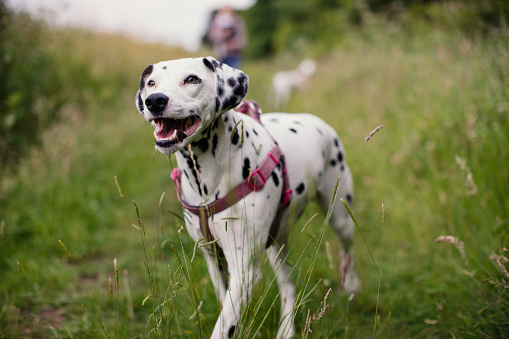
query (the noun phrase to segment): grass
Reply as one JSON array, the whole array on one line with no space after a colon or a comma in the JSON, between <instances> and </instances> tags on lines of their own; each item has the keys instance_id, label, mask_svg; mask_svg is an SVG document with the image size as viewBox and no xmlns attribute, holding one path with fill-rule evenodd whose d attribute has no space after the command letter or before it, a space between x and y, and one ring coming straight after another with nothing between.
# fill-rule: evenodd
<instances>
[{"instance_id":1,"label":"grass","mask_svg":"<svg viewBox=\"0 0 509 339\"><path fill-rule=\"evenodd\" d=\"M504 31L482 38L467 38L457 31L426 28L412 30L376 21L343 37L332 53L318 57L318 71L306 88L294 94L287 111L309 111L322 117L338 130L352 164L356 190L353 212L359 224L356 242L357 267L364 289L352 298L339 293L339 245L321 215L311 220L302 234L294 233L288 260L293 267L292 277L303 297L295 319L298 333L308 337L355 338L507 336L509 328L507 278L492 254L507 257L509 214L509 176L507 171L509 124L509 36ZM60 71L72 73L74 65L88 65L86 84L73 77L66 91L85 90L81 99L66 104L61 121L45 131L41 145L28 151L15 171L2 174L0 204L0 337L208 337L220 310L201 255L193 257L194 243L181 228L180 210L170 178L171 160L154 152L151 128L137 116L134 99L140 72L151 62L185 56L184 52L160 45L146 45L119 37L71 31L52 31L46 36L62 59L72 61ZM279 318L279 303L271 269L264 267L264 276L243 316L250 321L249 335L274 338ZM250 76L249 98L257 100L266 113L273 107L268 93L272 73L300 61L295 57L281 56L272 60L247 61L244 69ZM320 308L326 294L328 307L318 322L311 324L312 333L305 333L306 318ZM456 237L464 243L465 260L453 244L434 241L443 234ZM295 226L300 231L319 209L313 203ZM367 143L363 139L378 125L386 126Z\"/></svg>"}]
</instances>

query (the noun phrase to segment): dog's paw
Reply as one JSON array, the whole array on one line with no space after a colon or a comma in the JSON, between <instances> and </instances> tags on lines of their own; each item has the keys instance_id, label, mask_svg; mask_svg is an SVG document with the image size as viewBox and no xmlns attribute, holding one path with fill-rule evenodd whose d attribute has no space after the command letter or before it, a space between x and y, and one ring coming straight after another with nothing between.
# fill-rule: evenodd
<instances>
[{"instance_id":1,"label":"dog's paw","mask_svg":"<svg viewBox=\"0 0 509 339\"><path fill-rule=\"evenodd\" d=\"M351 253L346 253L343 257L340 268L341 268L341 283L339 289L348 295L355 293L359 291L361 287L361 283L356 273L355 268L355 264L353 256Z\"/></svg>"}]
</instances>

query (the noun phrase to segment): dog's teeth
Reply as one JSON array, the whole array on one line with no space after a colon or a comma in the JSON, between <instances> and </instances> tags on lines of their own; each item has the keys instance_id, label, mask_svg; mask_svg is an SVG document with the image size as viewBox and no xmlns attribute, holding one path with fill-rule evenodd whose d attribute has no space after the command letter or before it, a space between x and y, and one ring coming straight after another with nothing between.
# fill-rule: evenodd
<instances>
[{"instance_id":1,"label":"dog's teeth","mask_svg":"<svg viewBox=\"0 0 509 339\"><path fill-rule=\"evenodd\" d=\"M188 118L189 119L186 119L185 127L184 130L188 129L192 124L192 119Z\"/></svg>"},{"instance_id":2,"label":"dog's teeth","mask_svg":"<svg viewBox=\"0 0 509 339\"><path fill-rule=\"evenodd\" d=\"M162 119L159 119L154 121L155 125L154 125L156 128L156 133L163 130L164 126L164 123Z\"/></svg>"},{"instance_id":3,"label":"dog's teeth","mask_svg":"<svg viewBox=\"0 0 509 339\"><path fill-rule=\"evenodd\" d=\"M174 140L176 138L177 130L175 129L172 135L171 137L170 135L170 140Z\"/></svg>"}]
</instances>

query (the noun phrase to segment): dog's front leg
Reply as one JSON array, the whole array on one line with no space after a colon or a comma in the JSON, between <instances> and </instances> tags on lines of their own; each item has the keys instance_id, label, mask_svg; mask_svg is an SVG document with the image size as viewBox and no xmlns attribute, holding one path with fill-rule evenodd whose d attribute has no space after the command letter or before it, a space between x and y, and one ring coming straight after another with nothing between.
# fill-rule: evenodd
<instances>
[{"instance_id":1,"label":"dog's front leg","mask_svg":"<svg viewBox=\"0 0 509 339\"><path fill-rule=\"evenodd\" d=\"M276 338L280 339L284 339L293 337L295 333L294 323L293 322L294 318L295 294L296 293L294 285L290 276L291 271L284 259L285 259L287 253L286 250L280 251L279 247L275 246L269 249L269 259L275 273L280 292L281 306L281 321Z\"/></svg>"},{"instance_id":2,"label":"dog's front leg","mask_svg":"<svg viewBox=\"0 0 509 339\"><path fill-rule=\"evenodd\" d=\"M237 326L241 319L241 307L245 306L251 295L254 284L258 275L258 268L254 259L255 257L253 253L239 249L235 253L225 254L228 263L229 279L228 289L224 298L222 310L215 325L211 338L232 338L238 329Z\"/></svg>"},{"instance_id":3,"label":"dog's front leg","mask_svg":"<svg viewBox=\"0 0 509 339\"><path fill-rule=\"evenodd\" d=\"M224 259L218 258L214 255L211 255L208 248L201 247L207 264L208 271L216 293L216 295L222 306L223 304L227 289L226 280L227 277L225 273L227 270L226 262Z\"/></svg>"}]
</instances>

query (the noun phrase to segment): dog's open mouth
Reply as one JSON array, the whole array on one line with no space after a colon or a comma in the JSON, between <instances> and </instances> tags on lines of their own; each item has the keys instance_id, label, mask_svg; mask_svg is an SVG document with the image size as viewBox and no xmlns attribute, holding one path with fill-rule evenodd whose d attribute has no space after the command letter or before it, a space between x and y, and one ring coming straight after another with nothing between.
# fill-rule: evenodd
<instances>
[{"instance_id":1,"label":"dog's open mouth","mask_svg":"<svg viewBox=\"0 0 509 339\"><path fill-rule=\"evenodd\" d=\"M179 119L169 118L158 118L154 120L155 124L155 129L154 133L156 140L156 144L161 147L168 147L182 141L193 134L198 128L200 126L201 120L199 116L193 115L186 118Z\"/></svg>"}]
</instances>

